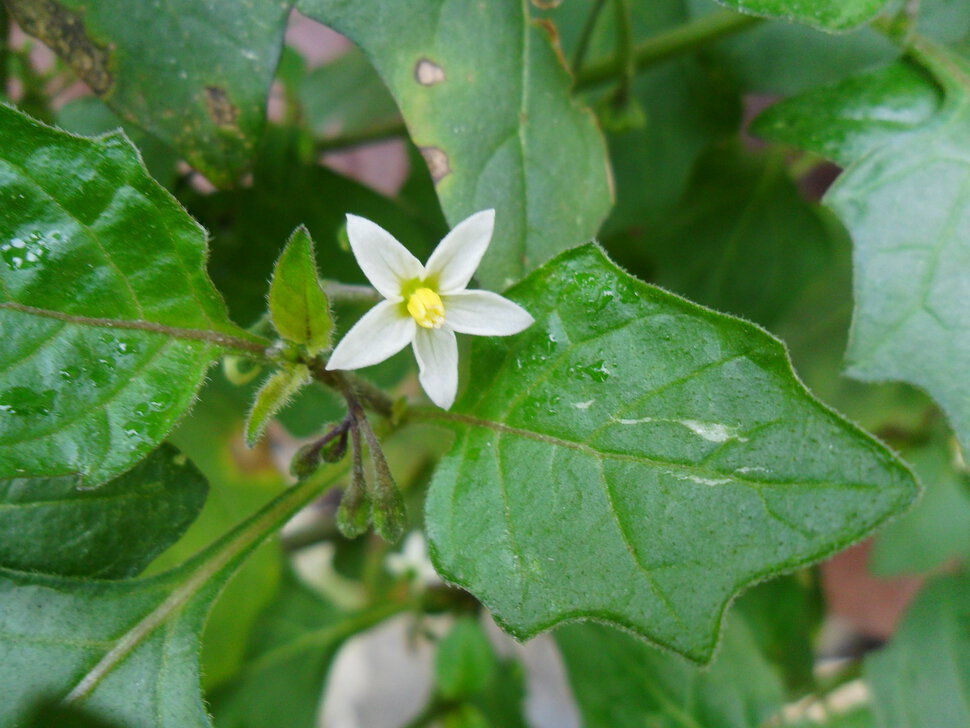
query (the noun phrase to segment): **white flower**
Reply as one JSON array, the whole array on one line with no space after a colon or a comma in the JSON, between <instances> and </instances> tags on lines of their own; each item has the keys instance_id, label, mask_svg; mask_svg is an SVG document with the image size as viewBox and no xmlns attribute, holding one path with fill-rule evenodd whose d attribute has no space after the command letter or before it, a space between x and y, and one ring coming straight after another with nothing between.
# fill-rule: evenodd
<instances>
[{"instance_id":1,"label":"white flower","mask_svg":"<svg viewBox=\"0 0 970 728\"><path fill-rule=\"evenodd\" d=\"M347 333L330 356L326 369L356 369L382 362L411 343L419 366L419 380L430 399L441 408L448 409L453 403L457 392L458 358L455 332L487 336L503 336L518 333L535 322L531 315L512 301L490 291L465 289L489 245L494 225L495 210L485 210L472 215L448 233L423 265L387 231L367 219L347 214L347 232L353 252L364 273L376 290L385 298L361 318Z\"/></svg>"}]
</instances>

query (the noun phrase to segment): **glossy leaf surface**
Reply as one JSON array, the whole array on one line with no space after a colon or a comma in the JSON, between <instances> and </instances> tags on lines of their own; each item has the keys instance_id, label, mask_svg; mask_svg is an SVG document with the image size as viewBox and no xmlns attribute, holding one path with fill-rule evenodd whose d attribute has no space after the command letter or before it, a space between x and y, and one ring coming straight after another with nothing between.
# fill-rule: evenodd
<instances>
[{"instance_id":1,"label":"glossy leaf surface","mask_svg":"<svg viewBox=\"0 0 970 728\"><path fill-rule=\"evenodd\" d=\"M555 637L563 656L571 684L587 728L637 728L648 725L657 728L680 728L684 726L717 726L721 728L745 728L762 725L781 707L784 694L779 676L758 650L752 634L743 622L733 617L714 662L709 668L699 668L679 657L661 652L628 634L596 624L569 625L556 630Z\"/></svg>"},{"instance_id":2,"label":"glossy leaf surface","mask_svg":"<svg viewBox=\"0 0 970 728\"><path fill-rule=\"evenodd\" d=\"M516 338L476 340L469 388L450 414L432 415L455 426L457 442L438 468L428 496L426 520L436 566L443 575L473 592L509 631L523 639L568 618L593 617L624 626L698 661L709 661L716 644L722 615L729 598L752 581L819 559L857 539L914 499L917 487L908 471L888 450L814 400L793 375L782 345L755 326L699 307L627 276L593 246L583 246L557 258L510 293L538 322Z\"/></svg>"},{"instance_id":3,"label":"glossy leaf surface","mask_svg":"<svg viewBox=\"0 0 970 728\"><path fill-rule=\"evenodd\" d=\"M164 445L130 471L95 490L79 489L80 478L76 476L0 480L0 564L11 569L69 576L116 578L137 575L156 556L177 540L197 516L206 499L207 484L200 472L173 447Z\"/></svg>"},{"instance_id":4,"label":"glossy leaf surface","mask_svg":"<svg viewBox=\"0 0 970 728\"><path fill-rule=\"evenodd\" d=\"M966 629L970 618L970 580L963 574L939 579L927 586L907 614L901 626L887 647L867 659L864 671L873 691L873 707L878 728L915 728L923 726L955 727L970 724L970 632Z\"/></svg>"},{"instance_id":5,"label":"glossy leaf surface","mask_svg":"<svg viewBox=\"0 0 970 728\"><path fill-rule=\"evenodd\" d=\"M46 127L7 107L0 107L0 326L5 338L0 362L0 477L79 475L87 488L120 474L157 446L189 405L211 361L226 349L260 351L260 340L233 326L205 271L205 232L146 172L134 147L120 134L88 140Z\"/></svg>"},{"instance_id":6,"label":"glossy leaf surface","mask_svg":"<svg viewBox=\"0 0 970 728\"><path fill-rule=\"evenodd\" d=\"M126 121L132 121L182 153L214 182L221 184L232 182L247 165L263 127L267 97L280 51L290 0L269 0L245 5L245 13L216 0L152 0L130 3L125 0L10 0L7 4L23 29L43 41L71 65L78 75Z\"/></svg>"},{"instance_id":7,"label":"glossy leaf surface","mask_svg":"<svg viewBox=\"0 0 970 728\"><path fill-rule=\"evenodd\" d=\"M585 242L594 235L612 202L604 142L591 114L570 97L571 81L544 29L530 20L526 1L512 0L473 4L452 0L425 0L394 5L373 0L300 0L299 10L353 38L372 60L397 102L413 139L428 162L444 212L452 226L476 211L493 207L497 212L494 239L476 275L486 288L503 288L566 247Z\"/></svg>"},{"instance_id":8,"label":"glossy leaf surface","mask_svg":"<svg viewBox=\"0 0 970 728\"><path fill-rule=\"evenodd\" d=\"M752 127L753 133L768 140L792 144L830 159L845 167L862 158L866 153L889 142L896 136L925 124L938 111L942 100L940 91L930 76L918 67L907 62L899 62L878 70L851 77L833 86L822 88L776 104L760 115Z\"/></svg>"},{"instance_id":9,"label":"glossy leaf surface","mask_svg":"<svg viewBox=\"0 0 970 728\"><path fill-rule=\"evenodd\" d=\"M745 13L800 22L823 30L844 30L852 28L870 20L887 4L888 0L716 0L722 4Z\"/></svg>"}]
</instances>

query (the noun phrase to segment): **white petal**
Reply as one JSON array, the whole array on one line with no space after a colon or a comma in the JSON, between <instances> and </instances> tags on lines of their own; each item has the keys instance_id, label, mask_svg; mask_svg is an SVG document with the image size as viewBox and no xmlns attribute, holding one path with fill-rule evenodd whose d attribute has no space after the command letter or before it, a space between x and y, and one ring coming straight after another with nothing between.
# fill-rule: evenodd
<instances>
[{"instance_id":1,"label":"white petal","mask_svg":"<svg viewBox=\"0 0 970 728\"><path fill-rule=\"evenodd\" d=\"M361 217L347 214L347 233L356 260L371 284L386 298L401 301L401 282L412 279L420 279L424 277L424 268L418 259L390 234L376 223Z\"/></svg>"},{"instance_id":2,"label":"white petal","mask_svg":"<svg viewBox=\"0 0 970 728\"><path fill-rule=\"evenodd\" d=\"M416 326L414 319L401 311L401 302L383 301L372 308L349 330L331 354L326 369L330 370L337 369L350 370L365 367L383 361L401 350L414 339Z\"/></svg>"},{"instance_id":3,"label":"white petal","mask_svg":"<svg viewBox=\"0 0 970 728\"><path fill-rule=\"evenodd\" d=\"M534 318L524 309L517 304L495 293L481 290L470 290L442 296L445 312L445 323L459 333L487 336L503 336L515 334L527 328L534 322Z\"/></svg>"},{"instance_id":4,"label":"white petal","mask_svg":"<svg viewBox=\"0 0 970 728\"><path fill-rule=\"evenodd\" d=\"M445 236L429 258L426 267L426 276L438 275L438 291L446 294L464 289L472 277L489 245L494 227L495 211L491 209L475 213L461 222Z\"/></svg>"},{"instance_id":5,"label":"white petal","mask_svg":"<svg viewBox=\"0 0 970 728\"><path fill-rule=\"evenodd\" d=\"M449 328L445 326L439 329L418 328L413 343L413 348L419 367L419 381L431 400L442 409L448 409L453 403L457 393L458 373L458 354L455 333Z\"/></svg>"}]
</instances>

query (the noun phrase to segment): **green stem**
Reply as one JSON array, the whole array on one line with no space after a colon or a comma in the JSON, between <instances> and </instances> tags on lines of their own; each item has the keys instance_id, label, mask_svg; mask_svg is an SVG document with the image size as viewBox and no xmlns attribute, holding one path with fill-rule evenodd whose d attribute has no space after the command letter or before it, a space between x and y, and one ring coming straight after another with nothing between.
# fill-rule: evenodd
<instances>
[{"instance_id":1,"label":"green stem","mask_svg":"<svg viewBox=\"0 0 970 728\"><path fill-rule=\"evenodd\" d=\"M386 140L393 138L406 137L408 132L404 122L394 121L344 135L318 140L316 144L316 152L321 153L342 150Z\"/></svg>"},{"instance_id":2,"label":"green stem","mask_svg":"<svg viewBox=\"0 0 970 728\"><path fill-rule=\"evenodd\" d=\"M190 561L176 570L186 572L179 585L163 602L117 640L110 650L77 684L64 700L69 703L82 701L90 695L104 679L156 630L178 615L210 582L218 579L227 580L236 567L261 543L311 501L345 469L335 466L324 469L286 491Z\"/></svg>"},{"instance_id":3,"label":"green stem","mask_svg":"<svg viewBox=\"0 0 970 728\"><path fill-rule=\"evenodd\" d=\"M605 0L595 0L595 3L588 14L583 27L581 33L572 61L572 66L574 77L580 77L583 63L587 53L590 41L598 19L605 4Z\"/></svg>"},{"instance_id":4,"label":"green stem","mask_svg":"<svg viewBox=\"0 0 970 728\"><path fill-rule=\"evenodd\" d=\"M359 399L360 404L382 416L388 418L393 414L394 400L379 388L367 381L349 372L340 370L326 370L323 360L316 358L306 363L309 368L312 376L318 381L342 394L349 404L352 400Z\"/></svg>"},{"instance_id":5,"label":"green stem","mask_svg":"<svg viewBox=\"0 0 970 728\"><path fill-rule=\"evenodd\" d=\"M634 48L630 0L614 0L616 5L617 27L618 60L621 71L620 86L615 98L622 103L628 102L632 94L632 87L636 72L636 60Z\"/></svg>"},{"instance_id":6,"label":"green stem","mask_svg":"<svg viewBox=\"0 0 970 728\"><path fill-rule=\"evenodd\" d=\"M660 33L637 45L634 50L635 69L639 71L674 57L688 53L725 37L739 33L763 22L761 18L739 14L732 11L725 10L711 13L671 30ZM611 80L624 73L624 59L620 55L591 66L577 78L576 89L585 89Z\"/></svg>"}]
</instances>

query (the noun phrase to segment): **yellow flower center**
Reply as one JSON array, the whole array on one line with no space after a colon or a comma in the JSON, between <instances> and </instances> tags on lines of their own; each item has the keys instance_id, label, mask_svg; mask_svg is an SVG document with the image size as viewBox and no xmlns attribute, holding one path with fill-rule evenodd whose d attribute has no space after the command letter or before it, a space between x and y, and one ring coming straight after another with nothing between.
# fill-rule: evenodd
<instances>
[{"instance_id":1,"label":"yellow flower center","mask_svg":"<svg viewBox=\"0 0 970 728\"><path fill-rule=\"evenodd\" d=\"M445 321L445 314L443 302L438 294L429 288L421 287L416 290L408 297L407 310L420 326L431 329L439 329Z\"/></svg>"}]
</instances>

